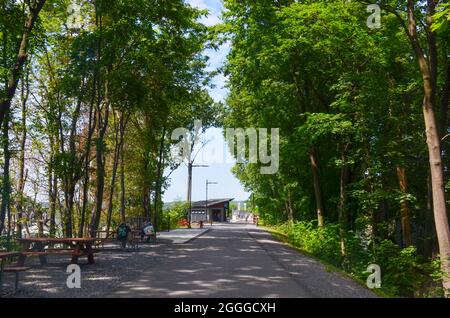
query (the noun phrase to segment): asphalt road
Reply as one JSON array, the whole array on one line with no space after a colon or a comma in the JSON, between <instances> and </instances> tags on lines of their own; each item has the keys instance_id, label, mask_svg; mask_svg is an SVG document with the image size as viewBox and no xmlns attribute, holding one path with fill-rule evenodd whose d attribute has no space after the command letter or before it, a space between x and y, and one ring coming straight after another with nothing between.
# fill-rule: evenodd
<instances>
[{"instance_id":1,"label":"asphalt road","mask_svg":"<svg viewBox=\"0 0 450 318\"><path fill-rule=\"evenodd\" d=\"M123 283L109 296L114 297L129 297L148 298L161 297L168 298L172 297L189 298L203 297L232 298L265 298L270 297L309 298L346 297L361 298L376 297L371 291L341 274L328 271L320 262L303 255L272 238L270 234L251 225L225 224L223 225L214 225L211 231L187 244L159 246L155 251L156 259L136 280Z\"/></svg>"}]
</instances>

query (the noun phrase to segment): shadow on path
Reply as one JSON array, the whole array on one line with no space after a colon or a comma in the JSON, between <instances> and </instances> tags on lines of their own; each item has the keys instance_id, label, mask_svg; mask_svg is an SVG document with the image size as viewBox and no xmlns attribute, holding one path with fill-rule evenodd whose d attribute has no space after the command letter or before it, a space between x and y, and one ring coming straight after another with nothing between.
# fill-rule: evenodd
<instances>
[{"instance_id":1,"label":"shadow on path","mask_svg":"<svg viewBox=\"0 0 450 318\"><path fill-rule=\"evenodd\" d=\"M251 225L233 224L214 225L212 231L186 244L161 246L155 249L157 261L154 266L149 265L136 280L122 283L110 297L216 297L247 297L254 298L277 297L376 297L372 292L352 280L337 273L327 272L322 264L291 249L284 244L273 239L270 234Z\"/></svg>"}]
</instances>

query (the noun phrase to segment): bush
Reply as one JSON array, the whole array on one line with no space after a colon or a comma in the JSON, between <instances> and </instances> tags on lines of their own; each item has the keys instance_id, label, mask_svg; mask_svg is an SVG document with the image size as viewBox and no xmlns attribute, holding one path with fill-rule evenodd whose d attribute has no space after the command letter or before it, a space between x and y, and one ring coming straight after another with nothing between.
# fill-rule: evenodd
<instances>
[{"instance_id":1,"label":"bush","mask_svg":"<svg viewBox=\"0 0 450 318\"><path fill-rule=\"evenodd\" d=\"M429 282L433 271L431 264L417 256L417 252L415 247L402 248L390 241L386 240L375 246L373 254L374 263L379 264L382 270L382 280L383 288L391 294L396 295L410 297L415 296L416 292L421 291L425 284Z\"/></svg>"},{"instance_id":2,"label":"bush","mask_svg":"<svg viewBox=\"0 0 450 318\"><path fill-rule=\"evenodd\" d=\"M382 275L382 290L388 294L403 297L410 297L426 294L432 291L434 296L442 294L436 289L439 284L433 281L433 277L438 277L434 280L439 280L439 266L431 262L428 262L417 255L415 247L402 248L387 239L366 249L363 240L352 232L345 232L345 258L340 253L341 249L339 231L339 225L333 224L328 224L320 228L313 222L300 222L280 224L274 227L277 231L284 233L290 243L304 251L344 270L353 276L365 281L368 277L367 268L369 264L377 264L381 267ZM425 287L429 289L424 291Z\"/></svg>"},{"instance_id":3,"label":"bush","mask_svg":"<svg viewBox=\"0 0 450 318\"><path fill-rule=\"evenodd\" d=\"M5 236L0 236L0 250L2 249L10 251L16 251L20 250L20 245L11 238L8 240L9 239Z\"/></svg>"},{"instance_id":4,"label":"bush","mask_svg":"<svg viewBox=\"0 0 450 318\"><path fill-rule=\"evenodd\" d=\"M169 210L163 212L162 217L163 230L164 229L168 229L170 225L170 229L174 229L178 227L184 225L180 225L180 221L186 218L186 212L188 208L186 203L180 202L179 202L171 206Z\"/></svg>"}]
</instances>

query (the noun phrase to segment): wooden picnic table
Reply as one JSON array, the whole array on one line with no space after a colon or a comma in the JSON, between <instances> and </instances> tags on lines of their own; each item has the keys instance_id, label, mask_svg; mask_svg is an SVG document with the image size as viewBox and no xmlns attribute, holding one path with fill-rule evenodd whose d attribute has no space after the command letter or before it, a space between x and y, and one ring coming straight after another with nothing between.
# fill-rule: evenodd
<instances>
[{"instance_id":1,"label":"wooden picnic table","mask_svg":"<svg viewBox=\"0 0 450 318\"><path fill-rule=\"evenodd\" d=\"M46 255L67 255L72 256L71 264L77 264L79 256L87 256L88 260L88 264L95 264L94 255L95 252L93 246L97 240L96 238L26 238L16 240L22 245L22 256L20 260L20 264L24 265L27 256L39 256L42 265L47 265ZM63 248L54 248L55 245L61 245L66 246Z\"/></svg>"},{"instance_id":2,"label":"wooden picnic table","mask_svg":"<svg viewBox=\"0 0 450 318\"><path fill-rule=\"evenodd\" d=\"M19 252L0 252L0 260L16 257L20 257L21 255L21 253Z\"/></svg>"},{"instance_id":3,"label":"wooden picnic table","mask_svg":"<svg viewBox=\"0 0 450 318\"><path fill-rule=\"evenodd\" d=\"M4 273L15 273L15 291L17 291L19 286L19 274L26 271L31 268L18 264L7 264L5 263L14 259L20 259L24 254L17 252L0 252L0 297L2 297L3 277Z\"/></svg>"}]
</instances>

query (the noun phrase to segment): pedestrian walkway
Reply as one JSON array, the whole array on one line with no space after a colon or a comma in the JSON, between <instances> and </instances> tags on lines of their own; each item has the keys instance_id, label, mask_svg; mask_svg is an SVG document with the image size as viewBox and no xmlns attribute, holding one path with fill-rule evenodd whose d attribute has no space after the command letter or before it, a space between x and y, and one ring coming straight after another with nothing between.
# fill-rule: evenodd
<instances>
[{"instance_id":1,"label":"pedestrian walkway","mask_svg":"<svg viewBox=\"0 0 450 318\"><path fill-rule=\"evenodd\" d=\"M156 249L155 264L151 263L140 275L138 279L125 281L108 297L151 297L183 297L254 298L287 297L291 298L310 297L355 297L359 298L376 297L370 290L339 273L329 271L321 263L290 248L274 239L269 233L252 225L230 224L214 224L209 232L186 244L171 244L162 246ZM173 237L178 241L183 237L196 232L196 230L178 230Z\"/></svg>"}]
</instances>

